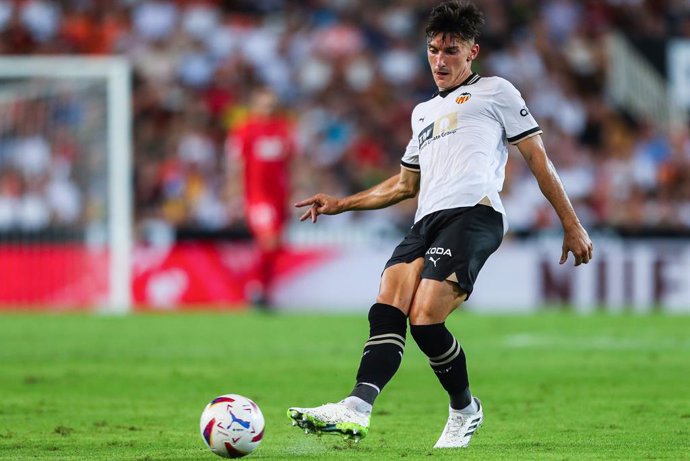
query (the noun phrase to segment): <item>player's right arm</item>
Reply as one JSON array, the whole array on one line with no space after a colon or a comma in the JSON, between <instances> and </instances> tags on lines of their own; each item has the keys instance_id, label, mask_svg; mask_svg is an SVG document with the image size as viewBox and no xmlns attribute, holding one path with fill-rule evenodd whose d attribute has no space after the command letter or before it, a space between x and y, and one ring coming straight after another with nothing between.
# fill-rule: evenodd
<instances>
[{"instance_id":1,"label":"player's right arm","mask_svg":"<svg viewBox=\"0 0 690 461\"><path fill-rule=\"evenodd\" d=\"M320 214L333 215L352 210L368 210L384 208L395 204L403 200L415 197L419 191L420 173L401 166L400 173L364 191L342 198L337 198L326 194L320 193L294 204L299 207L309 206L310 207L300 218L300 222L310 218L314 224Z\"/></svg>"}]
</instances>

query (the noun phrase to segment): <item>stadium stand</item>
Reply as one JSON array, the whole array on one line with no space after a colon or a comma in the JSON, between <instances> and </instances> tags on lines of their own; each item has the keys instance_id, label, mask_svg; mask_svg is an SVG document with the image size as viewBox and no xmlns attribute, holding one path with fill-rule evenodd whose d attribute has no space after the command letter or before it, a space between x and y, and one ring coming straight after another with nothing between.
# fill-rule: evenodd
<instances>
[{"instance_id":1,"label":"stadium stand","mask_svg":"<svg viewBox=\"0 0 690 461\"><path fill-rule=\"evenodd\" d=\"M294 197L303 197L317 191L353 192L396 172L410 133L408 116L412 106L434 93L418 31L429 2L420 0L368 2L361 0L253 0L215 1L116 0L109 2L82 0L0 1L0 55L115 54L128 56L135 68L134 97L135 206L137 223L143 228L155 225L196 232L232 230L241 225L241 203L225 182L224 140L228 128L243 117L249 88L266 83L278 92L296 121L301 154L296 169ZM670 37L690 37L690 9L685 2L531 0L479 1L487 16L478 70L480 74L507 76L521 91L544 130L547 147L581 217L589 227L621 230L654 229L677 233L690 231L690 137L687 126L676 129L637 119L611 103L606 91L605 33L620 29L643 54ZM57 220L66 225L79 223L86 212L88 192L68 172L76 157L73 139L43 139L40 134L23 132L5 115L3 129L13 128L13 138L0 147L0 230L47 227ZM528 233L557 227L557 219L542 199L523 161L515 153L510 157L504 195L513 231ZM407 226L415 204L403 205L372 215L351 217ZM80 122L66 114L46 114L67 124ZM656 57L651 62L663 73L664 62ZM12 214L13 206L25 212Z\"/></svg>"}]
</instances>

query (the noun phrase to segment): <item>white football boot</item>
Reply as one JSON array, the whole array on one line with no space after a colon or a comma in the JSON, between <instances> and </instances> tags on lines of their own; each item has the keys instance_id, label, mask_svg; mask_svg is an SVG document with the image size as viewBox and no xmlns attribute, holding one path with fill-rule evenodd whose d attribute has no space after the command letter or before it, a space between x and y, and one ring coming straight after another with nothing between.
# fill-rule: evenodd
<instances>
[{"instance_id":1,"label":"white football boot","mask_svg":"<svg viewBox=\"0 0 690 461\"><path fill-rule=\"evenodd\" d=\"M462 414L459 410L449 409L449 416L444 429L440 437L433 448L464 448L468 446L472 437L475 432L483 422L483 409L478 398L472 397L478 408L477 412L470 414Z\"/></svg>"},{"instance_id":2,"label":"white football boot","mask_svg":"<svg viewBox=\"0 0 690 461\"><path fill-rule=\"evenodd\" d=\"M339 403L329 403L313 408L308 408L292 407L288 409L288 417L292 419L294 425L304 429L305 433L314 433L319 434L326 433L343 435L347 439L352 439L356 442L367 436L369 425L369 415L353 410L341 402Z\"/></svg>"}]
</instances>

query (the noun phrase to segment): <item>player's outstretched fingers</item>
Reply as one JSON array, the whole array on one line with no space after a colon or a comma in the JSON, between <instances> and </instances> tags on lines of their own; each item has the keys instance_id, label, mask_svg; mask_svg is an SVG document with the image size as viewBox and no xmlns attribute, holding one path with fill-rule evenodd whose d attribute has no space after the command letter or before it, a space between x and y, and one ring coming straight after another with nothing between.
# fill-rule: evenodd
<instances>
[{"instance_id":1,"label":"player's outstretched fingers","mask_svg":"<svg viewBox=\"0 0 690 461\"><path fill-rule=\"evenodd\" d=\"M310 207L309 209L302 214L299 219L299 220L303 222L304 221L311 216L312 212Z\"/></svg>"},{"instance_id":2,"label":"player's outstretched fingers","mask_svg":"<svg viewBox=\"0 0 690 461\"><path fill-rule=\"evenodd\" d=\"M317 213L315 209L318 203L318 199L316 195L309 198L295 203L294 207L300 207L309 206L309 209L304 212L300 217L300 221L304 221L310 217L312 222L316 222L316 213Z\"/></svg>"},{"instance_id":3,"label":"player's outstretched fingers","mask_svg":"<svg viewBox=\"0 0 690 461\"><path fill-rule=\"evenodd\" d=\"M293 205L298 208L306 206L310 206L315 203L316 199L316 196L313 196L298 202Z\"/></svg>"}]
</instances>

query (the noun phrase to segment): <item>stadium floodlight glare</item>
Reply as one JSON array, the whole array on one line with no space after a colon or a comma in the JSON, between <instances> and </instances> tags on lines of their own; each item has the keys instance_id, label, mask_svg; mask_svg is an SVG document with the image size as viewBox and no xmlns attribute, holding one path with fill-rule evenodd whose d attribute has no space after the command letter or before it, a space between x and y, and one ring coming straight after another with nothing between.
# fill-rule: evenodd
<instances>
[{"instance_id":1,"label":"stadium floodlight glare","mask_svg":"<svg viewBox=\"0 0 690 461\"><path fill-rule=\"evenodd\" d=\"M64 176L82 174L71 183L79 188L66 186L59 190L79 190L73 194L81 209L80 215L68 224L73 228L80 227L83 248L98 246L105 256L99 260L107 265L107 276L102 277L104 291L91 307L113 313L129 311L131 303L132 200L131 68L127 60L119 57L65 57L34 56L30 57L0 57L0 112L5 112L0 118L0 173L12 174L10 169L19 169L18 176L23 175L21 157L31 148L17 154L17 139L24 143L29 137L22 129L43 140L54 162L38 160L33 164L54 169L65 165L56 160L55 148L66 129L69 140L78 145L76 151L88 158L71 159L81 170L76 174L74 165L66 165ZM6 218L2 232L21 235L28 227ZM53 209L49 222L31 229L34 236L49 233L55 228L55 214ZM102 202L101 215L94 219L90 197L97 197L97 201ZM69 295L62 294L58 302L69 308ZM43 122L42 116L59 120L58 126ZM70 117L77 120L66 128L62 121ZM31 168L30 155L25 155L27 168ZM66 97L70 98L71 105L63 102ZM86 177L90 171L95 175L91 178Z\"/></svg>"}]
</instances>

